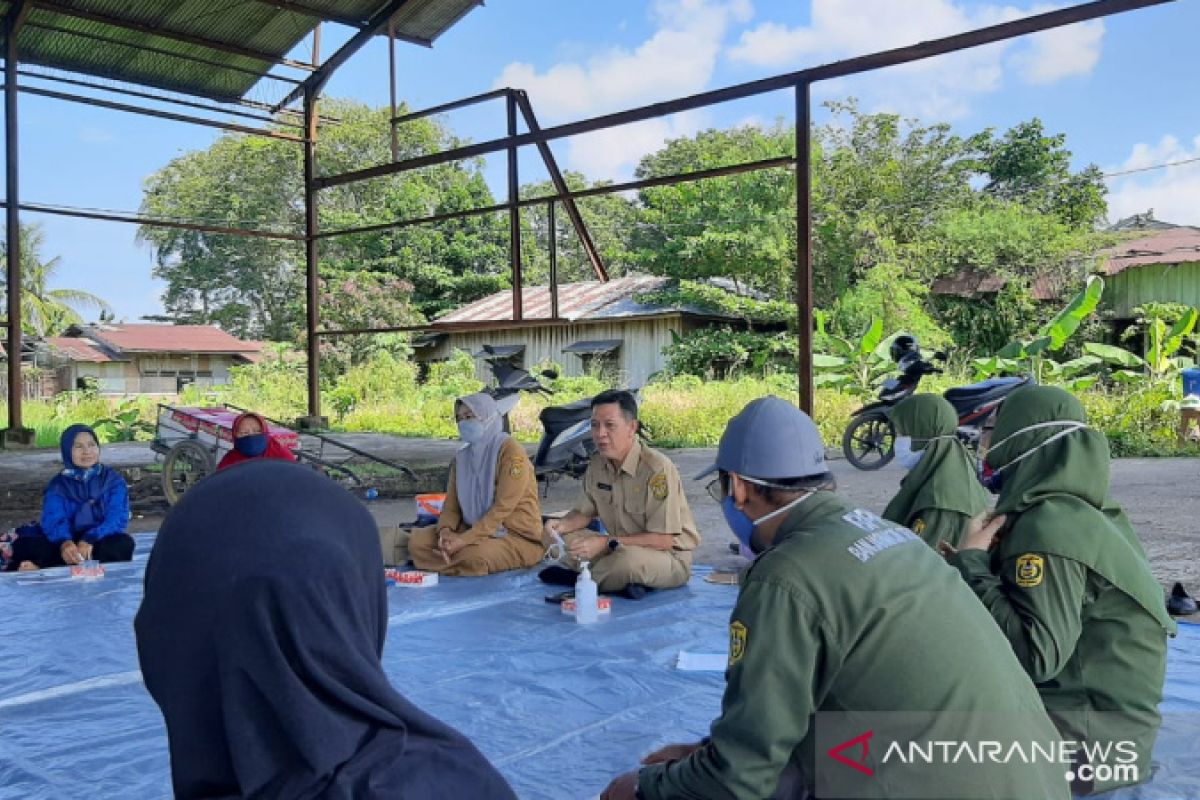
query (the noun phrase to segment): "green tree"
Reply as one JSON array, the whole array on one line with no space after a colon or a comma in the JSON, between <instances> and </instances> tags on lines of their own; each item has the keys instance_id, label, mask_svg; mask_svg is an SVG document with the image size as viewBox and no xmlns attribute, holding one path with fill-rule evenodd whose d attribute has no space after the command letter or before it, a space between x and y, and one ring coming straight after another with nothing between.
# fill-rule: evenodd
<instances>
[{"instance_id":1,"label":"green tree","mask_svg":"<svg viewBox=\"0 0 1200 800\"><path fill-rule=\"evenodd\" d=\"M215 322L235 334L281 340L295 339L303 320L303 249L298 243L143 226L138 235L154 249L157 276L168 282L163 301L169 316L181 322ZM303 230L302 152L293 142L225 134L208 149L179 156L147 179L141 210L151 216L209 222L216 225L298 232ZM320 240L320 268L323 275L359 270L389 275L411 284L415 308L428 317L507 285L506 230L503 218L493 215ZM319 223L323 230L369 225L493 204L478 159L333 188L319 193ZM388 111L333 99L322 103L322 110L341 120L322 129L317 153L319 174L333 174L389 161ZM400 128L401 156L414 156L455 146L459 142L442 124L426 118Z\"/></svg>"},{"instance_id":2,"label":"green tree","mask_svg":"<svg viewBox=\"0 0 1200 800\"><path fill-rule=\"evenodd\" d=\"M1029 208L1054 215L1070 228L1089 230L1107 214L1106 186L1099 168L1092 164L1077 172L1072 172L1070 166L1071 152L1065 148L1065 134L1047 135L1039 118L1016 124L1000 138L991 140L985 147L981 167L988 180L984 192L999 199L1018 202Z\"/></svg>"},{"instance_id":3,"label":"green tree","mask_svg":"<svg viewBox=\"0 0 1200 800\"><path fill-rule=\"evenodd\" d=\"M22 330L25 334L42 337L58 334L71 325L84 323L80 310L95 310L102 316L112 314L112 309L104 299L83 290L50 287L62 261L58 255L45 261L41 252L44 245L44 232L39 224L21 224L20 230ZM0 243L0 274L7 275L7 241ZM0 297L6 302L6 294L0 292Z\"/></svg>"}]
</instances>

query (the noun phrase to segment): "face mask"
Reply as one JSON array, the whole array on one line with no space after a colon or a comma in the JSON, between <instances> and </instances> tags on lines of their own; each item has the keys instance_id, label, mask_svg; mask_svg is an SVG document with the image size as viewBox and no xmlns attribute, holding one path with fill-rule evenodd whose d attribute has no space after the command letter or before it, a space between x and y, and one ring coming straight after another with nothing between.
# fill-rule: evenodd
<instances>
[{"instance_id":1,"label":"face mask","mask_svg":"<svg viewBox=\"0 0 1200 800\"><path fill-rule=\"evenodd\" d=\"M264 433L235 437L234 444L235 449L241 454L248 457L256 457L261 455L266 451L268 443L268 436Z\"/></svg>"},{"instance_id":2,"label":"face mask","mask_svg":"<svg viewBox=\"0 0 1200 800\"><path fill-rule=\"evenodd\" d=\"M996 495L1000 494L1004 481L1005 473L994 471L988 473L985 462L981 461L978 466L978 477L981 484L989 493Z\"/></svg>"},{"instance_id":3,"label":"face mask","mask_svg":"<svg viewBox=\"0 0 1200 800\"><path fill-rule=\"evenodd\" d=\"M900 436L895 439L894 446L894 454L897 461L904 469L909 470L913 469L919 462L923 455L923 451L914 452L911 447L912 443L912 438L908 436Z\"/></svg>"},{"instance_id":4,"label":"face mask","mask_svg":"<svg viewBox=\"0 0 1200 800\"><path fill-rule=\"evenodd\" d=\"M1076 421L1051 421L1028 426L1017 431L998 442L991 444L988 449L989 453L994 452L1006 442L1024 433L1034 430L1059 427L1065 429L1019 455L1005 464L995 468L991 475L981 481L986 489L994 494L1000 494L1004 481L1004 472L1052 442L1070 434L1088 428L1087 424Z\"/></svg>"},{"instance_id":5,"label":"face mask","mask_svg":"<svg viewBox=\"0 0 1200 800\"><path fill-rule=\"evenodd\" d=\"M727 495L721 502L722 511L728 525L743 547L754 552L751 542L752 535L755 527L760 524L787 512L811 496L812 492L801 495L789 503L755 520L748 517L743 510L737 509L732 495Z\"/></svg>"},{"instance_id":6,"label":"face mask","mask_svg":"<svg viewBox=\"0 0 1200 800\"><path fill-rule=\"evenodd\" d=\"M470 444L475 442L481 439L484 433L482 423L474 419L468 419L457 422L460 439Z\"/></svg>"}]
</instances>

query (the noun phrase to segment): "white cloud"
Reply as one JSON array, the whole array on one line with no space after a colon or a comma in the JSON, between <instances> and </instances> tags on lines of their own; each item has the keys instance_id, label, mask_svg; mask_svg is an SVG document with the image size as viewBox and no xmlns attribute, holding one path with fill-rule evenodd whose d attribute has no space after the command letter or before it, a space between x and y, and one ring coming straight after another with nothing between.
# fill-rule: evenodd
<instances>
[{"instance_id":1,"label":"white cloud","mask_svg":"<svg viewBox=\"0 0 1200 800\"><path fill-rule=\"evenodd\" d=\"M567 158L573 169L579 170L593 180L623 180L628 178L639 160L646 154L660 149L667 140L695 135L709 124L709 115L703 112L687 112L663 118L654 119L573 137L568 144Z\"/></svg>"},{"instance_id":2,"label":"white cloud","mask_svg":"<svg viewBox=\"0 0 1200 800\"><path fill-rule=\"evenodd\" d=\"M104 144L117 141L116 136L110 131L103 128L92 126L84 126L78 130L77 137L79 141L90 144Z\"/></svg>"},{"instance_id":3,"label":"white cloud","mask_svg":"<svg viewBox=\"0 0 1200 800\"><path fill-rule=\"evenodd\" d=\"M650 13L657 26L652 36L632 50L615 46L582 62L560 62L540 71L529 63L516 62L508 64L494 82L494 87L512 87L526 90L539 120L550 123L593 116L705 90L710 83L730 26L748 21L752 14L751 0L657 0ZM646 153L658 148L665 138L695 133L698 116L681 115L574 138L568 142L570 168L582 170L591 177L622 178L626 169Z\"/></svg>"},{"instance_id":4,"label":"white cloud","mask_svg":"<svg viewBox=\"0 0 1200 800\"><path fill-rule=\"evenodd\" d=\"M793 28L769 22L744 32L728 54L733 61L776 70L792 70L847 57L895 48L935 39L1049 10L1045 5L1024 9L995 5L972 6L953 0L813 0L811 24ZM1104 32L1103 23L1095 22L1050 31L1021 40L1002 42L869 74L870 91L858 90L870 105L927 116L954 117L967 113L971 98L1000 89L1007 69L1029 83L1049 83L1069 77L1089 74L1098 61Z\"/></svg>"},{"instance_id":5,"label":"white cloud","mask_svg":"<svg viewBox=\"0 0 1200 800\"><path fill-rule=\"evenodd\" d=\"M1152 209L1157 219L1178 224L1200 225L1200 160L1185 164L1112 177L1109 181L1109 218L1113 221ZM1168 134L1155 144L1139 143L1132 148L1130 155L1122 164L1107 168L1104 172L1120 172L1200 158L1200 135L1195 136L1190 145Z\"/></svg>"}]
</instances>

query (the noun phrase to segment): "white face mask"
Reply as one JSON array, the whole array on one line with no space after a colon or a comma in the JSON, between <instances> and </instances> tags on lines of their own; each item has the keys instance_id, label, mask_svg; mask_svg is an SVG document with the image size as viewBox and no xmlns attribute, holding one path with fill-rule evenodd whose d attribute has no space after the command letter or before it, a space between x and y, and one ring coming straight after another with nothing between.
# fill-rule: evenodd
<instances>
[{"instance_id":1,"label":"white face mask","mask_svg":"<svg viewBox=\"0 0 1200 800\"><path fill-rule=\"evenodd\" d=\"M1088 429L1088 424L1071 420L1037 423L1018 430L998 442L991 443L988 448L988 453L994 452L1006 442L1020 435L1031 431L1048 428L1066 428L1019 455L1003 465L994 468L993 474L1008 469L1054 441L1075 432Z\"/></svg>"},{"instance_id":2,"label":"white face mask","mask_svg":"<svg viewBox=\"0 0 1200 800\"><path fill-rule=\"evenodd\" d=\"M908 436L899 436L895 438L894 447L894 454L897 461L904 469L909 470L913 469L919 462L923 455L923 451L918 451L914 452L912 449L912 437Z\"/></svg>"}]
</instances>

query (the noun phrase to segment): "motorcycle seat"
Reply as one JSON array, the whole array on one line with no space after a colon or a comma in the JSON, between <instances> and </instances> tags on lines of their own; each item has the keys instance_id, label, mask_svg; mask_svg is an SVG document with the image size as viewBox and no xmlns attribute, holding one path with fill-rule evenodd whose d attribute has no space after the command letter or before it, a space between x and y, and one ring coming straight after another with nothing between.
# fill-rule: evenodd
<instances>
[{"instance_id":1,"label":"motorcycle seat","mask_svg":"<svg viewBox=\"0 0 1200 800\"><path fill-rule=\"evenodd\" d=\"M982 403L999 398L1010 393L1020 386L1030 383L1030 377L1007 377L1003 378L993 378L965 386L952 388L943 393L943 397L957 408L962 405Z\"/></svg>"},{"instance_id":2,"label":"motorcycle seat","mask_svg":"<svg viewBox=\"0 0 1200 800\"><path fill-rule=\"evenodd\" d=\"M539 420L546 425L561 425L567 423L573 423L590 418L592 400L590 397L562 405L545 407L539 414Z\"/></svg>"}]
</instances>

